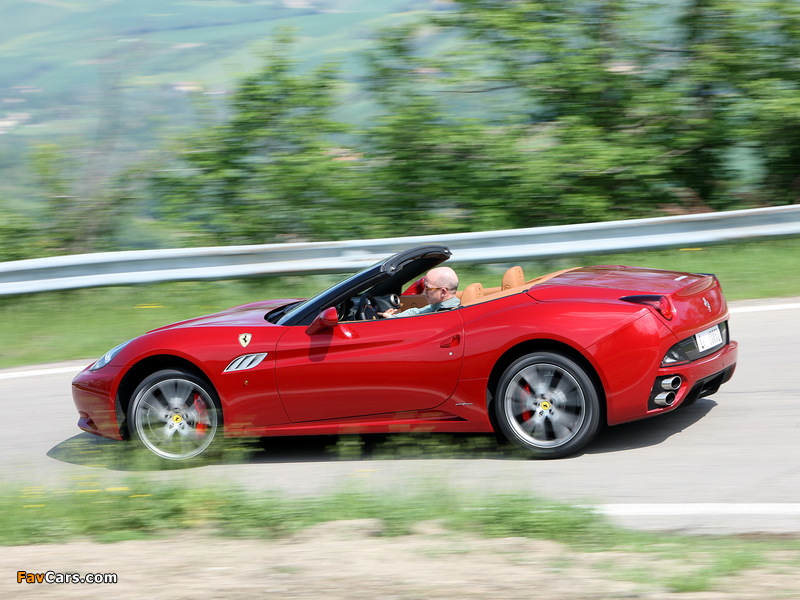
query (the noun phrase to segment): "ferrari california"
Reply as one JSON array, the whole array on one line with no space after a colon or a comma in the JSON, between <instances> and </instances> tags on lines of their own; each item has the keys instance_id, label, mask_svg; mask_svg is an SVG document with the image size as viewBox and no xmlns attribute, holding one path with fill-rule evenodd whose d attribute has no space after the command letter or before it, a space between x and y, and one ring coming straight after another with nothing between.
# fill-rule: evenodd
<instances>
[{"instance_id":1,"label":"ferrari california","mask_svg":"<svg viewBox=\"0 0 800 600\"><path fill-rule=\"evenodd\" d=\"M738 345L730 339L727 305L716 276L622 266L597 266L568 269L527 280L521 267L511 267L494 282L471 282L458 292L459 306L406 318L380 318L385 311L427 306L424 275L452 255L446 247L430 245L402 251L360 271L312 298L259 301L159 328L114 347L75 378L71 387L81 430L104 437L138 442L162 460L188 460L207 452L220 438L413 432L496 432L537 458L556 458L575 453L588 444L602 427L660 415L714 393L734 374Z\"/></svg>"}]
</instances>

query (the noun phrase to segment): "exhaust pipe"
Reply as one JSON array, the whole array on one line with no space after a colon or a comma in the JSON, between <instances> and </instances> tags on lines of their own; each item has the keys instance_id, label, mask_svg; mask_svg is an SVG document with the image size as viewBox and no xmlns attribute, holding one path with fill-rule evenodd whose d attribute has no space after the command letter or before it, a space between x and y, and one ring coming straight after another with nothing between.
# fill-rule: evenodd
<instances>
[{"instance_id":1,"label":"exhaust pipe","mask_svg":"<svg viewBox=\"0 0 800 600\"><path fill-rule=\"evenodd\" d=\"M677 391L680 387L682 381L681 377L676 375L676 376L664 378L661 382L661 386L663 390L670 391Z\"/></svg>"},{"instance_id":2,"label":"exhaust pipe","mask_svg":"<svg viewBox=\"0 0 800 600\"><path fill-rule=\"evenodd\" d=\"M674 391L667 392L663 392L657 395L654 399L655 404L658 406L663 407L671 406L674 402L676 398L676 395Z\"/></svg>"}]
</instances>

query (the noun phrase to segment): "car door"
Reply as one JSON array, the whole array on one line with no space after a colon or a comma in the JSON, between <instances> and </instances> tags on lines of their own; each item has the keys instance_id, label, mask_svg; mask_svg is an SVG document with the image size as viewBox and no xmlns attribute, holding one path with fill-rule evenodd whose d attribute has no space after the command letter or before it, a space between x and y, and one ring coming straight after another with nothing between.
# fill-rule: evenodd
<instances>
[{"instance_id":1,"label":"car door","mask_svg":"<svg viewBox=\"0 0 800 600\"><path fill-rule=\"evenodd\" d=\"M454 391L460 374L464 343L463 323L459 310L402 318L368 321L343 322L310 334L306 326L290 326L279 340L276 353L276 377L279 394L289 418L294 422L301 422L362 416L433 408L445 401Z\"/></svg>"}]
</instances>

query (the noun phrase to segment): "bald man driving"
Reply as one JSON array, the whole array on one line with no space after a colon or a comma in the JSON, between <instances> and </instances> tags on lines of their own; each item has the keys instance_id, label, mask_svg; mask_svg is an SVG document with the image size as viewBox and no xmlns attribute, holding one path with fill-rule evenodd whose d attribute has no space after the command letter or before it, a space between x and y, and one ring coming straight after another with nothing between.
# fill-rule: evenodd
<instances>
[{"instance_id":1,"label":"bald man driving","mask_svg":"<svg viewBox=\"0 0 800 600\"><path fill-rule=\"evenodd\" d=\"M429 271L426 275L424 281L425 288L424 293L428 301L428 305L420 308L411 308L399 313L398 309L392 308L377 314L385 318L406 317L433 313L439 311L448 310L458 307L460 302L456 295L459 282L455 271L449 267L438 267Z\"/></svg>"}]
</instances>

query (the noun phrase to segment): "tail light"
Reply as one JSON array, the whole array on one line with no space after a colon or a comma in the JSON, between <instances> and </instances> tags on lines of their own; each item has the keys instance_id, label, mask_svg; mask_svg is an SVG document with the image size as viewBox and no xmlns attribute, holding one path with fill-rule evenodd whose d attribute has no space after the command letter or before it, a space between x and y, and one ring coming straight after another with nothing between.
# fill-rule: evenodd
<instances>
[{"instance_id":1,"label":"tail light","mask_svg":"<svg viewBox=\"0 0 800 600\"><path fill-rule=\"evenodd\" d=\"M672 320L675 315L675 308L668 296L661 295L636 295L632 296L626 296L619 299L623 301L650 306L656 310L667 320Z\"/></svg>"}]
</instances>

